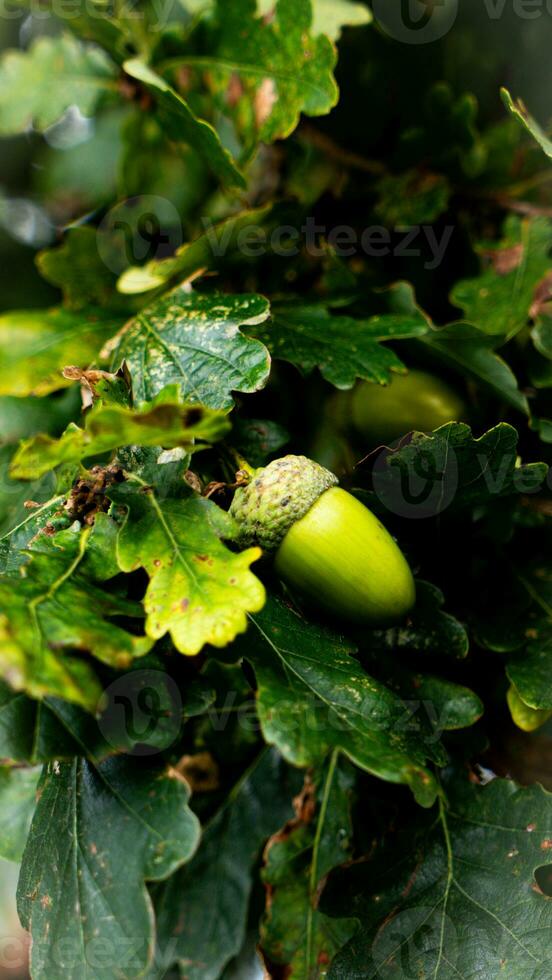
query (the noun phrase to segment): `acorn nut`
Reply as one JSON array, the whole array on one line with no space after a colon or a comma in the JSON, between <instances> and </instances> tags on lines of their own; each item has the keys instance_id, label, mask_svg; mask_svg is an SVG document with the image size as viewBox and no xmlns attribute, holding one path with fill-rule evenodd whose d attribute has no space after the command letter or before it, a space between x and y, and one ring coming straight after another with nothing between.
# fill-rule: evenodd
<instances>
[{"instance_id":1,"label":"acorn nut","mask_svg":"<svg viewBox=\"0 0 552 980\"><path fill-rule=\"evenodd\" d=\"M306 457L289 455L274 461L264 468L256 471L248 485L237 490L230 511L240 528L239 543L245 546L256 544L274 555L275 571L287 585L328 612L352 623L385 626L401 620L415 603L415 587L413 577L407 562L394 540L378 519L358 500L338 486L334 474Z\"/></svg>"}]
</instances>

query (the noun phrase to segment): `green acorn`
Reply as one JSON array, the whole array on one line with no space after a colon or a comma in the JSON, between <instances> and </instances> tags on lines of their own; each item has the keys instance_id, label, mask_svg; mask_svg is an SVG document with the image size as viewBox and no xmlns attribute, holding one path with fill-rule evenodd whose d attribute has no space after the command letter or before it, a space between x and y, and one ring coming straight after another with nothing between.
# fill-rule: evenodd
<instances>
[{"instance_id":1,"label":"green acorn","mask_svg":"<svg viewBox=\"0 0 552 980\"><path fill-rule=\"evenodd\" d=\"M390 442L411 431L431 431L451 421L463 421L467 414L466 404L457 392L442 380L427 372L419 370L410 370L406 375L394 375L389 385L381 386L361 381L352 392L350 408L352 426L363 436L375 442Z\"/></svg>"},{"instance_id":2,"label":"green acorn","mask_svg":"<svg viewBox=\"0 0 552 980\"><path fill-rule=\"evenodd\" d=\"M240 528L239 543L245 546L256 544L274 555L275 571L289 586L330 613L353 623L383 626L398 622L411 609L415 600L415 588L412 573L400 549L378 519L354 497L337 486L337 478L328 470L303 456L286 456L255 472L249 484L237 490L230 511Z\"/></svg>"}]
</instances>

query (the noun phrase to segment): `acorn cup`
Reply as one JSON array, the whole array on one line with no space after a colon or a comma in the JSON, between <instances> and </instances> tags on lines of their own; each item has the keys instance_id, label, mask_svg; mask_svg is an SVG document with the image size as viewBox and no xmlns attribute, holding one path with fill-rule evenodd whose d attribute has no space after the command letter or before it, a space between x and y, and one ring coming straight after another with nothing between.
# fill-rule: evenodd
<instances>
[{"instance_id":1,"label":"acorn cup","mask_svg":"<svg viewBox=\"0 0 552 980\"><path fill-rule=\"evenodd\" d=\"M306 457L289 455L275 461L255 472L249 484L237 490L230 511L240 528L239 543L244 546L256 544L274 557L274 570L288 586L330 614L357 625L386 626L402 620L415 603L415 583L408 563L394 540L378 519L353 496L337 486L337 479L333 473Z\"/></svg>"}]
</instances>

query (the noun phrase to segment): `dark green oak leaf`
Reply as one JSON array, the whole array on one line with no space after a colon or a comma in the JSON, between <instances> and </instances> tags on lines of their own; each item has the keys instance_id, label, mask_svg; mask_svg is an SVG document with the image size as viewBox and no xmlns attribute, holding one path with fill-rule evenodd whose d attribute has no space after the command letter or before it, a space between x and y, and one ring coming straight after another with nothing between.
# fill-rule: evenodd
<instances>
[{"instance_id":1,"label":"dark green oak leaf","mask_svg":"<svg viewBox=\"0 0 552 980\"><path fill-rule=\"evenodd\" d=\"M322 914L317 907L320 885L331 869L351 858L352 849L351 795L354 784L354 775L335 751L327 764L313 779L307 777L303 793L296 799L296 817L271 838L265 850L262 878L267 890L267 906L261 929L261 949L268 964L278 964L292 980L317 980L326 975L328 964L357 929L353 919L338 921Z\"/></svg>"},{"instance_id":2,"label":"dark green oak leaf","mask_svg":"<svg viewBox=\"0 0 552 980\"><path fill-rule=\"evenodd\" d=\"M443 593L435 586L421 580L416 580L416 605L409 615L407 623L381 631L374 630L367 634L364 646L376 655L397 653L418 656L443 656L454 659L462 659L467 656L469 648L469 638L465 627L455 618L443 610L445 599ZM364 495L358 494L360 500Z\"/></svg>"},{"instance_id":3,"label":"dark green oak leaf","mask_svg":"<svg viewBox=\"0 0 552 980\"><path fill-rule=\"evenodd\" d=\"M217 0L215 23L205 52L192 57L178 56L161 66L167 71L186 66L206 72L212 90L222 111L231 117L243 142L246 154L251 154L259 142L269 142L289 136L298 125L301 113L311 116L326 115L337 103L338 91L333 74L337 58L335 49L329 38L320 33L316 38L312 34L312 9L310 0L280 0L267 15L258 10L256 0L237 0L230 4L222 0ZM228 91L231 84L238 97L228 98Z\"/></svg>"},{"instance_id":4,"label":"dark green oak leaf","mask_svg":"<svg viewBox=\"0 0 552 980\"><path fill-rule=\"evenodd\" d=\"M449 181L441 174L422 172L414 169L398 175L392 174L382 177L377 183L376 188L378 195L375 211L387 228L411 227L436 221L447 209L452 190Z\"/></svg>"},{"instance_id":5,"label":"dark green oak leaf","mask_svg":"<svg viewBox=\"0 0 552 980\"><path fill-rule=\"evenodd\" d=\"M465 319L492 337L508 339L516 335L530 320L539 285L552 270L552 260L549 253L552 246L552 221L542 217L521 219L512 215L506 220L502 242L479 246L478 250L484 262L483 272L476 278L457 282L451 293L451 301L463 311Z\"/></svg>"},{"instance_id":6,"label":"dark green oak leaf","mask_svg":"<svg viewBox=\"0 0 552 980\"><path fill-rule=\"evenodd\" d=\"M509 364L495 352L494 347L502 341L502 337L487 334L481 326L462 322L456 322L441 328L435 328L421 339L421 343L431 353L462 376L470 378L478 384L483 384L502 402L503 402L528 416L529 408L526 396L520 391L517 380Z\"/></svg>"},{"instance_id":7,"label":"dark green oak leaf","mask_svg":"<svg viewBox=\"0 0 552 980\"><path fill-rule=\"evenodd\" d=\"M153 653L136 661L122 673L104 671L103 676L104 690L95 716L72 703L51 697L36 701L0 682L0 758L15 764L30 765L81 756L97 763L115 754L132 751L139 745L141 754L153 755L167 748L177 740L182 726L182 717L198 716L208 709L215 695L203 677L180 688L167 669L166 662Z\"/></svg>"},{"instance_id":8,"label":"dark green oak leaf","mask_svg":"<svg viewBox=\"0 0 552 980\"><path fill-rule=\"evenodd\" d=\"M66 494L53 497L41 506L35 505L26 511L26 517L0 537L0 574L17 574L18 569L30 560L32 550L39 550L41 536L54 534L70 527L72 520L68 510L70 496ZM118 568L115 557L116 524L107 514L99 512L95 516L94 523L89 536L84 560L80 568L98 581L104 581L117 574Z\"/></svg>"},{"instance_id":9,"label":"dark green oak leaf","mask_svg":"<svg viewBox=\"0 0 552 980\"><path fill-rule=\"evenodd\" d=\"M411 716L401 699L367 673L353 656L355 647L323 628L305 621L279 600L270 598L264 610L251 616L252 624L245 639L237 644L238 649L254 668L258 684L257 707L264 738L270 744L275 744L290 763L303 767L318 765L335 749L339 749L361 768L385 780L409 785L421 805L432 805L437 790L434 778L425 766L427 759L444 765L446 757L435 739L411 730Z\"/></svg>"},{"instance_id":10,"label":"dark green oak leaf","mask_svg":"<svg viewBox=\"0 0 552 980\"><path fill-rule=\"evenodd\" d=\"M196 116L184 98L163 78L137 57L124 62L123 66L127 75L144 85L154 98L158 107L158 116L165 132L171 139L189 144L198 152L204 162L222 183L230 187L246 188L245 180L229 152L224 148L216 131L210 123Z\"/></svg>"},{"instance_id":11,"label":"dark green oak leaf","mask_svg":"<svg viewBox=\"0 0 552 980\"><path fill-rule=\"evenodd\" d=\"M150 580L144 601L147 635L155 641L169 632L178 651L194 656L207 644L222 648L247 628L247 612L257 612L264 605L265 593L263 585L250 570L250 565L260 557L260 548L251 548L235 554L221 541L221 537L232 538L234 531L233 523L227 514L210 501L192 494L175 499L162 497L135 476L131 476L128 482L111 491L112 498L127 511L119 534L117 550L120 569L129 572L141 567L145 569Z\"/></svg>"},{"instance_id":12,"label":"dark green oak leaf","mask_svg":"<svg viewBox=\"0 0 552 980\"><path fill-rule=\"evenodd\" d=\"M255 295L202 295L188 291L185 286L179 286L153 303L132 320L110 344L115 368L125 359L133 378L134 396L138 402L151 399L169 384L179 383L184 400L217 409L227 409L233 406L231 391L256 392L266 384L270 368L270 357L264 345L240 334L240 325L263 323L269 314L269 303L264 297Z\"/></svg>"},{"instance_id":13,"label":"dark green oak leaf","mask_svg":"<svg viewBox=\"0 0 552 980\"><path fill-rule=\"evenodd\" d=\"M33 768L15 768L1 765L0 770L0 859L19 862L23 853L36 803L37 786L41 769Z\"/></svg>"},{"instance_id":14,"label":"dark green oak leaf","mask_svg":"<svg viewBox=\"0 0 552 980\"><path fill-rule=\"evenodd\" d=\"M107 55L98 48L85 46L68 34L57 37L39 37L26 52L14 50L6 51L0 63L0 134L9 135L23 132L31 124L41 132L56 122L70 106L75 105L84 115L91 116L101 98L110 92L116 92L115 67Z\"/></svg>"},{"instance_id":15,"label":"dark green oak leaf","mask_svg":"<svg viewBox=\"0 0 552 980\"><path fill-rule=\"evenodd\" d=\"M91 758L101 759L110 755L116 750L103 739L94 716L75 705L57 698L46 698L36 701L0 682L0 757L16 764L35 765L57 759L68 759L81 755L87 755Z\"/></svg>"},{"instance_id":16,"label":"dark green oak leaf","mask_svg":"<svg viewBox=\"0 0 552 980\"><path fill-rule=\"evenodd\" d=\"M99 237L97 229L87 226L82 226L69 229L62 243L54 248L41 251L37 256L36 263L42 277L63 291L65 305L74 310L89 306L98 307L109 306L112 310L125 308L123 298L117 295L116 287L116 276L99 248Z\"/></svg>"},{"instance_id":17,"label":"dark green oak leaf","mask_svg":"<svg viewBox=\"0 0 552 980\"><path fill-rule=\"evenodd\" d=\"M274 357L289 361L307 374L317 366L324 378L338 388L350 389L358 378L381 384L389 383L392 371L405 372L404 366L392 349L385 347L383 342L422 336L429 330L427 319L416 311L411 315L384 315L361 320L333 313L325 305L297 303L274 306L271 322L246 329L247 333L264 342Z\"/></svg>"},{"instance_id":18,"label":"dark green oak leaf","mask_svg":"<svg viewBox=\"0 0 552 980\"><path fill-rule=\"evenodd\" d=\"M552 796L539 787L520 788L513 782L496 779L483 789L463 776L447 787L449 806L440 800L439 808L376 848L369 858L332 874L321 902L322 911L339 917L354 916L361 922L359 931L336 957L328 973L329 980L367 980L376 976L399 975L455 980L461 977L502 977L506 980L546 980L552 968L552 953L548 939L552 923L552 904L537 886L534 873L545 862L552 837Z\"/></svg>"},{"instance_id":19,"label":"dark green oak leaf","mask_svg":"<svg viewBox=\"0 0 552 980\"><path fill-rule=\"evenodd\" d=\"M25 560L21 555L21 550L55 513L60 505L62 498L55 494L55 477L50 473L32 484L11 479L9 469L14 453L13 446L2 446L0 450L0 574L15 568ZM33 507L26 506L27 501L32 501Z\"/></svg>"},{"instance_id":20,"label":"dark green oak leaf","mask_svg":"<svg viewBox=\"0 0 552 980\"><path fill-rule=\"evenodd\" d=\"M551 710L552 704L552 573L546 559L542 557L526 565L508 566L497 569L483 609L476 618L476 635L479 643L488 649L507 656L507 675L522 701L531 708L538 710Z\"/></svg>"},{"instance_id":21,"label":"dark green oak leaf","mask_svg":"<svg viewBox=\"0 0 552 980\"><path fill-rule=\"evenodd\" d=\"M429 87L421 104L417 103L407 126L399 134L399 160L411 166L421 164L421 171L431 167L438 172L450 173L458 181L458 171L469 178L478 177L485 168L487 161L487 149L484 139L477 130L478 103L476 97L470 92L457 93L448 82L438 81Z\"/></svg>"},{"instance_id":22,"label":"dark green oak leaf","mask_svg":"<svg viewBox=\"0 0 552 980\"><path fill-rule=\"evenodd\" d=\"M391 660L378 661L377 655L366 659L367 667L394 692L399 695L410 714L410 725L413 731L424 732L428 740L441 738L444 732L461 730L472 726L480 719L484 711L484 705L480 698L469 688L439 676L411 671Z\"/></svg>"},{"instance_id":23,"label":"dark green oak leaf","mask_svg":"<svg viewBox=\"0 0 552 980\"><path fill-rule=\"evenodd\" d=\"M119 448L116 458L117 462L127 474L131 474L156 490L158 494L164 498L168 497L177 498L184 496L189 492L190 486L185 477L191 462L191 455L185 452L181 446L171 450L164 450L159 447L144 447L136 445Z\"/></svg>"},{"instance_id":24,"label":"dark green oak leaf","mask_svg":"<svg viewBox=\"0 0 552 980\"><path fill-rule=\"evenodd\" d=\"M533 138L538 144L547 156L552 159L552 141L528 111L524 103L521 99L514 100L507 89L501 88L501 98L510 114L519 121L524 128Z\"/></svg>"},{"instance_id":25,"label":"dark green oak leaf","mask_svg":"<svg viewBox=\"0 0 552 980\"><path fill-rule=\"evenodd\" d=\"M246 419L237 418L234 422L232 433L232 441L233 445L252 467L259 467L265 465L271 456L277 454L290 440L290 435L281 425L270 420Z\"/></svg>"},{"instance_id":26,"label":"dark green oak leaf","mask_svg":"<svg viewBox=\"0 0 552 980\"><path fill-rule=\"evenodd\" d=\"M21 521L3 534L0 538L0 575L12 575L17 574L20 567L29 561L28 546L37 535L44 532L45 526L56 526L56 530L63 530L70 526L71 521L61 510L66 497L57 496L42 504L25 511L26 515ZM27 497L29 492L27 484L27 491L22 495Z\"/></svg>"},{"instance_id":27,"label":"dark green oak leaf","mask_svg":"<svg viewBox=\"0 0 552 980\"><path fill-rule=\"evenodd\" d=\"M467 424L451 422L430 433L414 433L411 441L381 456L372 477L374 489L378 501L394 514L427 518L448 512L456 512L480 505L488 505L501 498L537 492L544 484L549 469L545 463L518 464L517 450L519 437L516 429L506 423L500 423L476 439Z\"/></svg>"},{"instance_id":28,"label":"dark green oak leaf","mask_svg":"<svg viewBox=\"0 0 552 980\"><path fill-rule=\"evenodd\" d=\"M548 622L537 627L528 627L529 630L534 630L534 638L528 642L523 652L511 658L508 665L507 674L521 700L532 710L546 712L552 710L552 688L550 682L550 673L552 662L552 624Z\"/></svg>"},{"instance_id":29,"label":"dark green oak leaf","mask_svg":"<svg viewBox=\"0 0 552 980\"><path fill-rule=\"evenodd\" d=\"M132 266L121 275L118 282L118 290L124 294L138 294L162 287L167 283L176 280L184 281L199 270L207 270L215 267L220 259L236 251L240 244L253 229L260 229L273 209L271 205L255 209L241 211L208 228L197 238L180 246L172 256L168 258L153 260L142 266Z\"/></svg>"},{"instance_id":30,"label":"dark green oak leaf","mask_svg":"<svg viewBox=\"0 0 552 980\"><path fill-rule=\"evenodd\" d=\"M97 359L104 344L123 323L121 315L104 310L87 310L77 311L56 308L48 310L17 310L0 314L0 354L2 362L2 372L0 376L0 394L17 396L44 395L66 386L70 383L61 373L64 366L75 364L86 367Z\"/></svg>"},{"instance_id":31,"label":"dark green oak leaf","mask_svg":"<svg viewBox=\"0 0 552 980\"><path fill-rule=\"evenodd\" d=\"M11 463L11 476L17 479L37 479L60 464L77 463L84 459L112 451L122 446L133 444L144 446L182 447L188 452L220 439L230 430L230 424L225 413L196 405L184 404L177 385L169 385L151 401L133 409L116 403L98 402L85 417L84 429L72 423L58 441L42 434L22 442Z\"/></svg>"},{"instance_id":32,"label":"dark green oak leaf","mask_svg":"<svg viewBox=\"0 0 552 980\"><path fill-rule=\"evenodd\" d=\"M178 962L188 980L218 980L224 967L240 951L246 932L248 907L252 888L254 867L265 842L293 814L291 800L302 784L298 774L285 765L275 750L264 750L231 790L214 816L204 827L200 846L193 860L154 892L160 955L155 976L165 976L165 969Z\"/></svg>"},{"instance_id":33,"label":"dark green oak leaf","mask_svg":"<svg viewBox=\"0 0 552 980\"><path fill-rule=\"evenodd\" d=\"M419 704L427 716L428 725L431 735L439 737L446 731L457 731L474 725L483 715L484 705L480 698L471 690L463 685L436 676L397 669L387 680L389 687L397 692L405 703Z\"/></svg>"},{"instance_id":34,"label":"dark green oak leaf","mask_svg":"<svg viewBox=\"0 0 552 980\"><path fill-rule=\"evenodd\" d=\"M147 653L153 643L148 637L133 635L112 620L117 617L139 617L142 611L139 605L103 588L101 583L85 576L81 568L86 563L86 548L92 532L90 528L81 531L77 524L52 536L42 535L34 541L31 563L20 568L20 576L0 578L0 671L11 687L39 698L50 695L70 701L95 712L102 690L91 664L79 654L90 653L105 664L120 668L130 665L133 659Z\"/></svg>"},{"instance_id":35,"label":"dark green oak leaf","mask_svg":"<svg viewBox=\"0 0 552 980\"><path fill-rule=\"evenodd\" d=\"M442 361L465 379L467 377L488 388L502 401L528 415L529 409L527 399L520 390L515 376L508 364L493 349L502 342L503 338L487 334L478 324L454 322L444 327L437 327L417 305L413 288L408 282L397 282L388 291L389 305L394 312L406 316L425 316L429 330L417 340L425 354Z\"/></svg>"},{"instance_id":36,"label":"dark green oak leaf","mask_svg":"<svg viewBox=\"0 0 552 980\"><path fill-rule=\"evenodd\" d=\"M532 331L532 338L538 352L544 356L548 361L552 361L552 318L548 315L541 315L537 321ZM542 373L549 372L551 367L548 363L544 368ZM544 296L545 300L549 301L549 294L547 290ZM542 379L539 379L541 383L537 386L548 386L542 384ZM543 379L548 381L548 378Z\"/></svg>"},{"instance_id":37,"label":"dark green oak leaf","mask_svg":"<svg viewBox=\"0 0 552 980\"><path fill-rule=\"evenodd\" d=\"M139 977L152 962L155 941L152 907L144 882L165 879L193 855L199 840L199 822L188 806L189 788L180 775L143 760L120 757L96 766L82 759L51 763L45 768L40 787L40 795L23 859L18 891L18 907L21 920L33 936L31 967L34 976L63 976L71 980L111 980L117 972Z\"/></svg>"},{"instance_id":38,"label":"dark green oak leaf","mask_svg":"<svg viewBox=\"0 0 552 980\"><path fill-rule=\"evenodd\" d=\"M4 395L0 397L0 418L1 422L0 439L1 444L14 444L37 433L46 431L54 436L60 434L81 409L81 399L79 390L73 387L62 394L39 397L34 396L20 397Z\"/></svg>"}]
</instances>

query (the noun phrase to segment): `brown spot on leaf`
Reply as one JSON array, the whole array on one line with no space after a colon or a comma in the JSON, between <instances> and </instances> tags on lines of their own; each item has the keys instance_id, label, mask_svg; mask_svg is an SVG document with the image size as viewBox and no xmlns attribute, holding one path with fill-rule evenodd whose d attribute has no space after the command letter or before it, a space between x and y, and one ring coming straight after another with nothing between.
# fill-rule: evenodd
<instances>
[{"instance_id":1,"label":"brown spot on leaf","mask_svg":"<svg viewBox=\"0 0 552 980\"><path fill-rule=\"evenodd\" d=\"M535 319L545 310L547 306L552 300L552 270L550 270L537 285L534 291L532 304L529 311L531 318Z\"/></svg>"},{"instance_id":2,"label":"brown spot on leaf","mask_svg":"<svg viewBox=\"0 0 552 980\"><path fill-rule=\"evenodd\" d=\"M232 72L226 91L226 103L232 108L237 106L244 94L244 90L242 82L237 72Z\"/></svg>"},{"instance_id":3,"label":"brown spot on leaf","mask_svg":"<svg viewBox=\"0 0 552 980\"><path fill-rule=\"evenodd\" d=\"M180 603L180 608L182 612L186 612L189 608L190 602L189 598L183 598Z\"/></svg>"},{"instance_id":4,"label":"brown spot on leaf","mask_svg":"<svg viewBox=\"0 0 552 980\"><path fill-rule=\"evenodd\" d=\"M516 245L500 249L483 251L483 255L489 259L492 266L497 275L502 276L507 275L519 267L523 258L523 245L519 243Z\"/></svg>"},{"instance_id":5,"label":"brown spot on leaf","mask_svg":"<svg viewBox=\"0 0 552 980\"><path fill-rule=\"evenodd\" d=\"M264 123L269 117L278 98L276 87L272 78L264 78L256 93L254 105L256 122L258 128L260 129Z\"/></svg>"},{"instance_id":6,"label":"brown spot on leaf","mask_svg":"<svg viewBox=\"0 0 552 980\"><path fill-rule=\"evenodd\" d=\"M214 563L213 558L208 555L194 555L196 561L206 564L211 567Z\"/></svg>"},{"instance_id":7,"label":"brown spot on leaf","mask_svg":"<svg viewBox=\"0 0 552 980\"><path fill-rule=\"evenodd\" d=\"M186 755L181 758L177 766L172 770L173 778L184 778L194 793L212 791L218 789L220 782L220 776L218 764L210 752L201 752L190 755Z\"/></svg>"},{"instance_id":8,"label":"brown spot on leaf","mask_svg":"<svg viewBox=\"0 0 552 980\"><path fill-rule=\"evenodd\" d=\"M192 470L187 470L184 475L184 479L188 484L194 490L198 493L202 493L202 485L200 480L198 476Z\"/></svg>"},{"instance_id":9,"label":"brown spot on leaf","mask_svg":"<svg viewBox=\"0 0 552 980\"><path fill-rule=\"evenodd\" d=\"M193 73L190 67L186 66L180 66L175 75L177 86L180 92L184 92L188 91L192 83Z\"/></svg>"}]
</instances>

